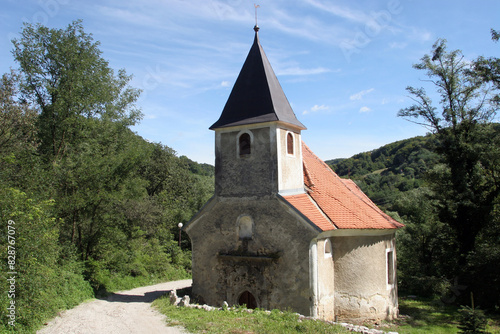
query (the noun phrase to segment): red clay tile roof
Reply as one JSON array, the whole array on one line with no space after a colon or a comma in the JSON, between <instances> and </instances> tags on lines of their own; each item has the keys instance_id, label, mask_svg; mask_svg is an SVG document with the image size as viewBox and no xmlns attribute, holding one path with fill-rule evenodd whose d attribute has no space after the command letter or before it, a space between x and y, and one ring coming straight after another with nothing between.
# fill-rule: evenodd
<instances>
[{"instance_id":1,"label":"red clay tile roof","mask_svg":"<svg viewBox=\"0 0 500 334\"><path fill-rule=\"evenodd\" d=\"M386 214L375 205L361 190L353 181L340 178L331 168L314 154L306 145L302 142L304 173L304 183L308 193L296 195L284 196L286 200L323 231L338 229L394 229L404 226Z\"/></svg>"},{"instance_id":2,"label":"red clay tile roof","mask_svg":"<svg viewBox=\"0 0 500 334\"><path fill-rule=\"evenodd\" d=\"M323 231L332 230L337 228L330 220L321 210L309 195L304 193L305 194L292 195L283 197L305 216Z\"/></svg>"}]
</instances>

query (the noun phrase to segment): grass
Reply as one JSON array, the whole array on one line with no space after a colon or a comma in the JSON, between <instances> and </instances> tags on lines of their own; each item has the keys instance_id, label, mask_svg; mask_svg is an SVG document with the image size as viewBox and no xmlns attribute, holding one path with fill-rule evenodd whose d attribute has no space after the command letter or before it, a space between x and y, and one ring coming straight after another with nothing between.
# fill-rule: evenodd
<instances>
[{"instance_id":1,"label":"grass","mask_svg":"<svg viewBox=\"0 0 500 334\"><path fill-rule=\"evenodd\" d=\"M387 323L381 329L385 331L395 331L401 334L421 334L426 333L445 334L458 333L459 318L458 307L454 305L444 304L438 299L414 299L400 298L399 303L400 317L392 323ZM494 317L489 319L487 330L488 333L500 334L500 318Z\"/></svg>"},{"instance_id":2,"label":"grass","mask_svg":"<svg viewBox=\"0 0 500 334\"><path fill-rule=\"evenodd\" d=\"M171 305L168 298L161 298L155 301L153 305L157 307L159 311L167 315L170 326L182 326L192 333L237 334L264 333L282 334L295 333L309 333L313 334L334 333L349 333L348 331L339 326L335 326L322 321L304 320L300 320L297 314L290 312L275 310L268 312L258 309L249 314L246 308L239 308L228 310L224 310L206 311L202 309L197 309L182 307L178 307Z\"/></svg>"},{"instance_id":3,"label":"grass","mask_svg":"<svg viewBox=\"0 0 500 334\"><path fill-rule=\"evenodd\" d=\"M171 326L182 326L192 333L227 333L236 334L267 333L348 333L348 331L339 326L335 326L322 321L300 320L298 315L291 312L281 312L275 309L269 313L262 310L256 310L252 313L248 313L245 308L237 308L232 310L216 311L207 311L199 309L172 306L168 298L164 297L155 301L153 305L166 315ZM400 299L400 317L395 322L385 322L376 325L368 323L362 324L370 328L376 328L386 332L393 331L403 334L421 334L426 333L445 334L458 333L458 307L444 304L438 300L422 299ZM494 334L500 334L500 317L489 318L487 332Z\"/></svg>"},{"instance_id":4,"label":"grass","mask_svg":"<svg viewBox=\"0 0 500 334\"><path fill-rule=\"evenodd\" d=\"M399 332L401 334L413 334L428 333L445 334L458 333L458 314L456 306L448 305L435 300L400 299L399 309L400 311L400 317L387 329Z\"/></svg>"}]
</instances>

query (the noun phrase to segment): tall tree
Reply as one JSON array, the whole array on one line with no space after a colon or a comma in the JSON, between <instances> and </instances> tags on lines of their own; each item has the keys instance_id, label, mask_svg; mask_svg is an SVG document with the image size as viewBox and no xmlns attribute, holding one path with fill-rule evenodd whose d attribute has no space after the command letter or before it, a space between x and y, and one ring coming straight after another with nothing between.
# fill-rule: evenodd
<instances>
[{"instance_id":1,"label":"tall tree","mask_svg":"<svg viewBox=\"0 0 500 334\"><path fill-rule=\"evenodd\" d=\"M433 45L431 54L425 55L414 68L425 71L429 82L435 87L440 98L439 108L435 106L423 88L407 87L408 91L415 104L399 111L398 115L424 126L436 133L438 140L436 150L442 157L444 164L433 170L431 177L431 184L437 197L440 219L454 229L459 247L459 264L465 264L466 258L475 248L476 237L491 221L496 199L500 193L499 175L500 138L492 123L498 109L498 87L484 76L478 75L476 62L467 61L459 50L446 51L446 41L440 39Z\"/></svg>"},{"instance_id":2,"label":"tall tree","mask_svg":"<svg viewBox=\"0 0 500 334\"><path fill-rule=\"evenodd\" d=\"M85 33L81 21L75 21L65 29L51 29L41 25L25 24L19 39L13 41L14 47L13 54L20 67L22 96L27 102L36 107L38 112L38 133L40 140L39 152L47 163L46 168L52 184L50 196L56 200L55 208L58 216L64 220L60 234L63 241L70 241L77 246L84 261L92 255L110 219L107 210L122 199L129 180L136 171L141 153L134 149L135 137L128 128L140 119L142 113L134 106L140 91L127 85L131 78L122 69L116 74L102 57L98 42L93 40L92 35Z\"/></svg>"},{"instance_id":3,"label":"tall tree","mask_svg":"<svg viewBox=\"0 0 500 334\"><path fill-rule=\"evenodd\" d=\"M19 39L13 40L14 48L13 53L15 60L19 63L23 81L22 87L25 99L38 107L40 113L39 126L42 152L53 162L64 156L70 146L85 136L86 124L81 120L96 118L123 123L125 125L132 125L142 116L134 104L139 95L140 91L127 85L131 78L121 69L116 75L103 58L99 49L99 42L94 41L92 35L85 33L81 21L75 21L65 29L53 29L40 25L25 24Z\"/></svg>"}]
</instances>

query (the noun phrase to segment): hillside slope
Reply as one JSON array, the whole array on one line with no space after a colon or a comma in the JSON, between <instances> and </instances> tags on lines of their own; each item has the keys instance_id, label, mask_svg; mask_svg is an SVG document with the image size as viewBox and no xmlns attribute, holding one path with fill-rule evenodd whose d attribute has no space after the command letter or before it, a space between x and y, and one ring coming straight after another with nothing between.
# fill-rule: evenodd
<instances>
[{"instance_id":1,"label":"hillside slope","mask_svg":"<svg viewBox=\"0 0 500 334\"><path fill-rule=\"evenodd\" d=\"M348 159L336 159L325 161L340 177L350 178L355 181L360 187L374 202L385 210L390 209L392 201L402 192L417 188L422 185L425 173L439 162L439 156L431 150L435 140L433 135L415 137L388 144L369 152L359 153Z\"/></svg>"}]
</instances>

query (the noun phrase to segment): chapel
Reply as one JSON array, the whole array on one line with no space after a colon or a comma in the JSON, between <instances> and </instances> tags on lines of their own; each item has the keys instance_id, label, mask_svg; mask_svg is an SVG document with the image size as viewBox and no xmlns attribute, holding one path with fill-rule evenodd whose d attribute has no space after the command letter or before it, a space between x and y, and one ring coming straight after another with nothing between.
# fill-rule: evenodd
<instances>
[{"instance_id":1,"label":"chapel","mask_svg":"<svg viewBox=\"0 0 500 334\"><path fill-rule=\"evenodd\" d=\"M255 37L247 57L219 118L210 128L215 132L215 194L184 228L192 242L192 294L199 302L220 307L225 300L229 305L245 305L249 308L278 309L290 309L301 314L328 320L341 319L394 319L398 314L395 231L403 226L378 208L353 181L339 178L327 164L317 157L301 139L301 132L307 128L298 120L289 103L260 43L258 29L255 25Z\"/></svg>"}]
</instances>

